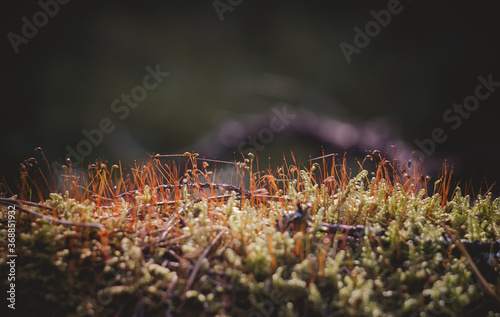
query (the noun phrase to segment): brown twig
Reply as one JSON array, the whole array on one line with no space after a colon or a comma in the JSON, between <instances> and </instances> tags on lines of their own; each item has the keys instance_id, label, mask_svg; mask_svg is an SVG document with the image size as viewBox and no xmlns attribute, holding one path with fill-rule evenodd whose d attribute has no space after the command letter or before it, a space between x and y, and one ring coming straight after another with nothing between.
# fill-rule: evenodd
<instances>
[{"instance_id":1,"label":"brown twig","mask_svg":"<svg viewBox=\"0 0 500 317\"><path fill-rule=\"evenodd\" d=\"M175 184L163 184L152 188L152 189L167 188L181 188L185 187L190 188L205 188L209 187L212 188L223 188L227 190L236 191L237 193L241 193L242 189L234 185L229 184L217 183L212 183L202 182L201 183L197 183ZM117 195L114 197L120 197L133 194L138 192L141 190L134 190L126 192Z\"/></svg>"},{"instance_id":2,"label":"brown twig","mask_svg":"<svg viewBox=\"0 0 500 317\"><path fill-rule=\"evenodd\" d=\"M209 246L207 246L196 263L186 284L183 294L184 299L182 304L180 308L181 310L185 302L185 296L187 292L191 287L198 272L203 263L203 261L206 257L211 248L214 246L217 241L223 234L229 232L226 230L222 230L212 241Z\"/></svg>"},{"instance_id":3,"label":"brown twig","mask_svg":"<svg viewBox=\"0 0 500 317\"><path fill-rule=\"evenodd\" d=\"M169 201L163 201L152 203L137 205L131 208L127 211L127 215L135 211L140 208L145 208L159 206L169 206L174 205L183 200L171 200ZM280 197L268 195L260 194L254 194L253 191L245 191L243 195L239 194L236 197L236 199L241 199L242 197L249 198L255 197L256 198L261 198L267 200L291 200L291 198L285 197ZM212 196L204 198L210 200L218 200L222 202L225 202L233 196L231 194L222 195ZM190 205L203 201L203 198L198 198L193 200L192 200L187 203L180 208L177 212L178 213ZM187 219L179 214L178 215L179 218L185 221Z\"/></svg>"},{"instance_id":4,"label":"brown twig","mask_svg":"<svg viewBox=\"0 0 500 317\"><path fill-rule=\"evenodd\" d=\"M458 247L470 265L471 269L478 279L480 283L488 294L497 301L497 302L500 307L500 299L497 294L496 294L483 276L478 269L470 255L467 250L461 242L462 241L458 240L448 227L447 227L445 223L441 223L441 225L444 229L446 233L454 244Z\"/></svg>"},{"instance_id":5,"label":"brown twig","mask_svg":"<svg viewBox=\"0 0 500 317\"><path fill-rule=\"evenodd\" d=\"M45 209L56 210L52 207L43 205L43 204L20 200L7 198L0 198L0 204L5 205L16 205L18 210L19 210L55 223L57 223L68 226L88 227L99 228L104 228L104 226L100 224L92 223L75 222L59 219L46 215L39 213L24 207L21 205L27 205L34 206Z\"/></svg>"},{"instance_id":6,"label":"brown twig","mask_svg":"<svg viewBox=\"0 0 500 317\"><path fill-rule=\"evenodd\" d=\"M18 206L22 204L36 207L53 211L55 210L55 208L50 206L44 205L40 203L37 203L29 201L21 200L10 198L0 198L0 204L7 206L10 205L14 205Z\"/></svg>"}]
</instances>

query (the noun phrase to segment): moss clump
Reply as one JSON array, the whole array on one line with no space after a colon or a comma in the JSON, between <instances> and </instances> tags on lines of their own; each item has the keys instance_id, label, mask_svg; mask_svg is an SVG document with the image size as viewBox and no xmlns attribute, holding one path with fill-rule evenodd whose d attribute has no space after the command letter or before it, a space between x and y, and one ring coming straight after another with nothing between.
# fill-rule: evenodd
<instances>
[{"instance_id":1,"label":"moss clump","mask_svg":"<svg viewBox=\"0 0 500 317\"><path fill-rule=\"evenodd\" d=\"M427 194L427 180L416 175L412 178L391 172L383 161L376 165L372 176L364 169L351 179L344 166L317 175L317 166L301 169L288 166L284 185L276 181L285 168L265 175L252 172L253 159L234 165L241 180L237 186L215 182L205 162L201 171L197 167L196 156L190 156L190 168L183 177L176 179L155 159L137 169L129 179L117 177L102 164L90 180L67 190L63 196L53 192L48 200L29 205L22 200L3 199L0 216L0 271L7 272L7 205L14 204L18 209L16 216L16 287L18 308L24 316L37 316L41 310L47 316L251 316L455 316L472 314L499 316L500 307L495 298L500 294L499 264L500 250L500 199L493 200L491 194L477 197L473 203L457 189L449 200L443 187L431 196ZM466 254L452 241L455 237L462 241ZM83 223L100 224L100 228L83 226ZM52 219L68 221L63 225Z\"/></svg>"}]
</instances>

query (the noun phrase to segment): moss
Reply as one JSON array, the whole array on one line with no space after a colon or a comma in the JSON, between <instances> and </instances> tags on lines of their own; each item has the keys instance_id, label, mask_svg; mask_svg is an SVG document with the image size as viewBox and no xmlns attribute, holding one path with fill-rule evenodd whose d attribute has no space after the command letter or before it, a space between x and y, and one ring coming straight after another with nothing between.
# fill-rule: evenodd
<instances>
[{"instance_id":1,"label":"moss","mask_svg":"<svg viewBox=\"0 0 500 317\"><path fill-rule=\"evenodd\" d=\"M442 225L447 224L457 237L474 246L475 242L489 243L484 257L474 257L491 288L498 293L500 289L498 241L500 237L500 199L493 200L490 194L477 197L473 202L457 188L449 201L440 192L430 195L416 183L410 185L387 177L380 177L380 169L371 179L367 170L362 170L352 178L336 174L317 179L313 171L322 167L291 171L283 192L270 185L239 192L225 189L177 186L164 190L154 178L138 181L137 191L125 197L116 198L99 192L87 197L68 192L63 195L54 193L39 206L29 207L35 212L77 223L101 223L103 228L65 226L22 212L16 214L16 251L18 255L16 283L19 307L24 316L34 316L43 310L49 316L128 316L132 314L154 316L345 316L455 316L478 310L491 317L500 310L471 269L471 264L451 242ZM7 207L0 206L0 270L6 273L7 233ZM332 232L324 229L327 224L366 226L357 235L349 234L348 229ZM187 178L195 182L200 172L193 168ZM270 177L253 179L253 184L264 184ZM239 173L250 172L248 165L239 164Z\"/></svg>"}]
</instances>

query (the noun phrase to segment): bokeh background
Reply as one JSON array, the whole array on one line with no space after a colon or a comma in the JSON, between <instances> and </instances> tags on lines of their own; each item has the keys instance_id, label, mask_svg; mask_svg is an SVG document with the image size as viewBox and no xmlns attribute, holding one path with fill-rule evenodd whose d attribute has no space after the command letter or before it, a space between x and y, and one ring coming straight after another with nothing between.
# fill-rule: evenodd
<instances>
[{"instance_id":1,"label":"bokeh background","mask_svg":"<svg viewBox=\"0 0 500 317\"><path fill-rule=\"evenodd\" d=\"M39 2L22 0L2 4L2 107L0 127L0 173L11 179L24 159L41 156L34 149L40 145L49 160L62 162L67 155L67 146L74 148L84 137L82 130L96 129L103 118L108 118L117 126L84 159L85 164L101 157L111 162L144 158L146 153L167 154L206 150L208 144L216 143L222 127L236 131L272 114L272 109L285 104L301 118L308 116L351 123L354 127L367 126L374 122L386 128L409 148L415 147L414 140L429 138L433 129L442 127L449 138L437 147L431 159L440 161L445 158L455 165L456 181L471 182L477 188L483 181L489 184L500 179L498 133L500 90L494 93L454 132L443 120L443 112L473 93L480 75L500 81L500 20L493 2L401 1L402 12L392 16L391 21L359 54L353 54L351 63L347 62L339 46L342 41L352 45L356 27L363 29L373 18L369 11L386 9L390 1L242 1L220 17L211 1L116 2L74 1L59 6L59 12L15 53L7 36L11 32L21 35L24 15L29 21L41 8ZM331 150L325 140L287 132L276 136L259 155L281 158L282 153L292 150L303 160L320 155L322 145L327 152ZM143 82L147 66L157 66L171 74L122 120L110 108L113 101ZM211 154L223 159L234 159L237 148L226 146Z\"/></svg>"}]
</instances>

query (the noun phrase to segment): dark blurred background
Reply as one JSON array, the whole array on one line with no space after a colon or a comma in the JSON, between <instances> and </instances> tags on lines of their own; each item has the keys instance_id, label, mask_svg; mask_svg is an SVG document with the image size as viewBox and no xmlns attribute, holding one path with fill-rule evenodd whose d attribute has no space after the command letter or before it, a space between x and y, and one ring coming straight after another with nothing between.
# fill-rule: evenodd
<instances>
[{"instance_id":1,"label":"dark blurred background","mask_svg":"<svg viewBox=\"0 0 500 317\"><path fill-rule=\"evenodd\" d=\"M217 147L217 151L205 153L223 159L234 158L238 147L233 145L260 131L263 126L252 129L252 120L262 122L285 104L299 119L292 132L278 133L258 156L281 158L281 153L293 150L302 160L321 155L321 146L330 151L327 139L298 131L305 120L310 131L318 123L318 129L328 131L326 122L348 122L347 128L370 126L374 122L390 130L391 140L398 139L400 149L418 149L413 140L430 138L434 128L443 128L448 140L438 145L429 160L447 160L455 165L456 181L489 184L500 179L498 130L500 90L492 93L455 131L443 118L444 112L474 93L480 75L500 81L499 35L500 21L494 2L400 1L399 10L359 54L352 54L348 63L339 45L343 42L354 45L355 27L362 29L374 18L370 11L387 10L395 1L221 1L114 2L76 1L58 5L58 12L44 22L41 14L37 34L18 46L19 52L15 53L9 38L11 32L21 36L25 17L29 22L42 8L40 3L57 3L53 1L12 1L2 7L3 33L1 139L0 172L9 179L18 170L20 162L32 156L42 161L36 147L42 147L49 161L63 162L68 153L67 147L75 148L85 137L81 132L98 128L103 118L108 118L115 127L84 158L85 165L100 157L112 162L142 158L148 153L172 154ZM142 83L148 65L154 70L158 64L161 71L171 73L122 119L111 109L113 101ZM236 139L219 146L221 129ZM340 141L339 147L348 149L351 144ZM363 148L363 139L356 146Z\"/></svg>"}]
</instances>

